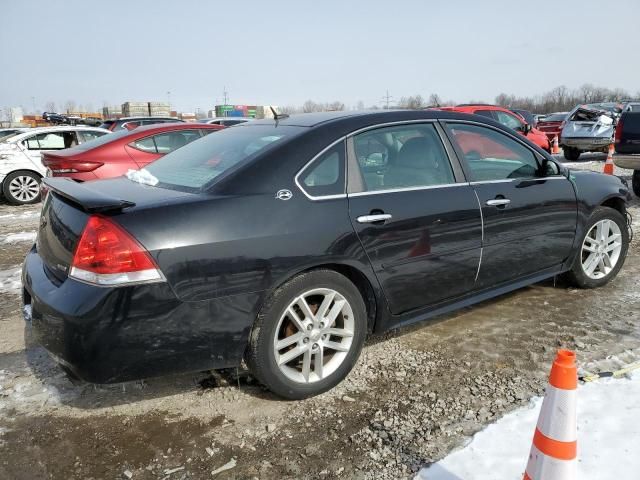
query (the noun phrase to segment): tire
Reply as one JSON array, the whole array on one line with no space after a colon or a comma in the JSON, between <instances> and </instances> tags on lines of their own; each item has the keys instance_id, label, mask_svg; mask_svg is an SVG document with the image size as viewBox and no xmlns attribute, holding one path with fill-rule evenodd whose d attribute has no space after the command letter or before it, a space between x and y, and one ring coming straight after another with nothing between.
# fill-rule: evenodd
<instances>
[{"instance_id":1,"label":"tire","mask_svg":"<svg viewBox=\"0 0 640 480\"><path fill-rule=\"evenodd\" d=\"M567 279L576 286L582 288L596 288L605 285L615 277L623 266L629 248L629 232L625 217L617 210L607 207L597 207L589 219L580 246L580 250L576 255L573 266L567 274ZM592 250L588 251L584 248L598 248L596 245L597 241L586 240L587 236L597 238L597 224L608 221L614 224L609 223L609 233L603 245L613 245L612 235L619 234L620 243L619 252L615 249L608 251L609 264L608 268L604 258L602 263L598 262L593 272L589 274L589 266L594 264L589 262L590 256L599 254ZM616 225L619 232L616 232ZM592 257L595 262L596 257Z\"/></svg>"},{"instance_id":2,"label":"tire","mask_svg":"<svg viewBox=\"0 0 640 480\"><path fill-rule=\"evenodd\" d=\"M573 161L577 161L582 153L576 148L568 147L564 147L563 149L563 153L566 160Z\"/></svg>"},{"instance_id":3,"label":"tire","mask_svg":"<svg viewBox=\"0 0 640 480\"><path fill-rule=\"evenodd\" d=\"M334 271L321 269L301 274L293 278L276 290L266 302L257 318L251 333L246 358L247 363L255 378L274 393L286 399L297 400L317 395L331 389L345 378L357 361L366 337L367 319L365 304L359 290L344 276ZM338 315L332 323L321 328L321 319L330 318L336 311ZM301 314L301 297L309 308L310 316ZM325 311L321 318L314 316L321 307ZM322 368L318 369L318 358L323 360ZM276 341L283 345L276 349ZM321 304L326 301L327 309ZM342 335L333 335L338 331Z\"/></svg>"},{"instance_id":4,"label":"tire","mask_svg":"<svg viewBox=\"0 0 640 480\"><path fill-rule=\"evenodd\" d=\"M7 202L13 205L22 205L33 204L39 202L41 198L41 178L36 174L29 171L16 171L6 176L2 187L4 196Z\"/></svg>"},{"instance_id":5,"label":"tire","mask_svg":"<svg viewBox=\"0 0 640 480\"><path fill-rule=\"evenodd\" d=\"M633 191L636 196L640 197L640 170L634 170L632 178L632 187Z\"/></svg>"}]
</instances>

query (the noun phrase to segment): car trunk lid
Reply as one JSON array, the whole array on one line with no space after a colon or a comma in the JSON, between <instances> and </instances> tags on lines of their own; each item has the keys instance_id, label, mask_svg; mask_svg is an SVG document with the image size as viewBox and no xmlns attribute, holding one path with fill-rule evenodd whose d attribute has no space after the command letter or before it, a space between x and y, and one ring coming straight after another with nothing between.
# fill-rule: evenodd
<instances>
[{"instance_id":1,"label":"car trunk lid","mask_svg":"<svg viewBox=\"0 0 640 480\"><path fill-rule=\"evenodd\" d=\"M47 178L43 181L49 192L43 206L36 245L38 252L42 259L49 274L62 282L67 278L77 244L91 215L98 214L114 217L127 214L131 210L166 205L179 198L197 195L141 185L124 178L85 183L78 183L66 178Z\"/></svg>"}]
</instances>

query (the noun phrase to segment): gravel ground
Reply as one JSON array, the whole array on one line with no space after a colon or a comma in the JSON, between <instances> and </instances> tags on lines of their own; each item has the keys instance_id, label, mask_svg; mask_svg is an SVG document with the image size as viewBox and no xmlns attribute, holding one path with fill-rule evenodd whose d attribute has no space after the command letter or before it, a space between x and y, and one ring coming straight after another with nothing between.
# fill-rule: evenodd
<instances>
[{"instance_id":1,"label":"gravel ground","mask_svg":"<svg viewBox=\"0 0 640 480\"><path fill-rule=\"evenodd\" d=\"M20 314L19 279L11 275L20 264L37 227L38 207L0 207L0 478L25 479L55 478L134 479L336 478L377 479L411 478L419 467L439 459L498 417L543 393L548 368L558 347L576 349L582 364L640 348L640 331L636 313L640 304L640 249L635 241L622 271L613 283L599 290L576 290L551 281L538 284L415 327L407 328L369 339L358 364L348 379L331 392L300 402L283 402L258 386L246 372L237 370L170 377L108 386L73 385L38 345L34 344ZM602 156L590 156L571 167L602 169ZM640 203L635 198L630 212L640 219ZM616 170L618 174L629 177L630 171Z\"/></svg>"}]
</instances>

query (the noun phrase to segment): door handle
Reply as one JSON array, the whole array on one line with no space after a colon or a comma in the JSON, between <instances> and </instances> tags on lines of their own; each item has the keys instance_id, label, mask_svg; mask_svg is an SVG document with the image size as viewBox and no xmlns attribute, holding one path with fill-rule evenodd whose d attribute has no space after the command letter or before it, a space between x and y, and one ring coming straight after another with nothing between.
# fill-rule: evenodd
<instances>
[{"instance_id":1,"label":"door handle","mask_svg":"<svg viewBox=\"0 0 640 480\"><path fill-rule=\"evenodd\" d=\"M357 222L360 223L373 223L380 222L388 220L392 218L392 214L373 214L369 215L365 215L357 217Z\"/></svg>"},{"instance_id":2,"label":"door handle","mask_svg":"<svg viewBox=\"0 0 640 480\"><path fill-rule=\"evenodd\" d=\"M496 198L498 199L494 199L486 201L486 205L489 206L505 206L509 204L510 204L511 200L510 199L502 198Z\"/></svg>"}]
</instances>

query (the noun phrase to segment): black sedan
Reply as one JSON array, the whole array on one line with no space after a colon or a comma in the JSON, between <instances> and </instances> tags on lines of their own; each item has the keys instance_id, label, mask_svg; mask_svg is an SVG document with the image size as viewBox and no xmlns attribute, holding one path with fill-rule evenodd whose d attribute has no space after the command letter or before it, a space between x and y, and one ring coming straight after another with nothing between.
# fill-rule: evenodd
<instances>
[{"instance_id":1,"label":"black sedan","mask_svg":"<svg viewBox=\"0 0 640 480\"><path fill-rule=\"evenodd\" d=\"M417 322L563 273L579 287L599 287L614 278L624 263L629 241L626 204L631 194L619 177L568 170L520 135L488 118L444 111L324 112L248 123L200 139L125 177L82 184L62 179L46 179L49 191L43 208L37 241L25 260L23 271L25 313L38 340L70 374L91 382L107 383L173 373L239 366L244 358L255 376L275 393L292 399L316 395L337 385L355 365L367 334Z\"/></svg>"}]
</instances>

